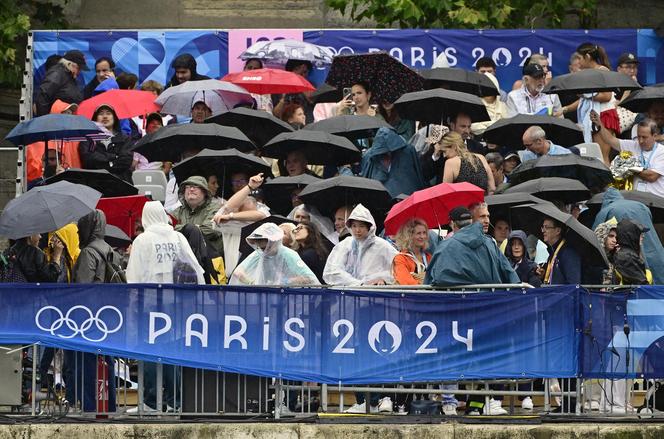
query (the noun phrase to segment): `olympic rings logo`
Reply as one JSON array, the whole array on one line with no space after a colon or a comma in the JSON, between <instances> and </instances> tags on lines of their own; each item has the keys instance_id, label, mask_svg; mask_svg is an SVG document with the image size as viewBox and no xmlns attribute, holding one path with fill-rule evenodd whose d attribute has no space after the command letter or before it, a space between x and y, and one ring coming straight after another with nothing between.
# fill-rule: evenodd
<instances>
[{"instance_id":1,"label":"olympic rings logo","mask_svg":"<svg viewBox=\"0 0 664 439\"><path fill-rule=\"evenodd\" d=\"M119 331L123 324L123 318L122 314L116 307L108 305L102 307L94 314L88 307L80 305L74 306L65 314L57 307L49 305L41 308L35 315L35 323L38 328L53 335L56 335L61 338L70 339L78 335L90 342L100 342L106 339L108 335ZM114 312L118 315L118 324L113 328L109 328L109 324L102 320L101 316L106 310L108 314ZM48 327L42 325L40 319L43 312L51 310L57 316ZM72 314L79 309L88 316L80 325L72 318ZM96 328L96 331L102 334L99 338L92 338L87 334L90 330L95 331L93 324ZM62 328L67 330L70 334L55 333Z\"/></svg>"}]
</instances>

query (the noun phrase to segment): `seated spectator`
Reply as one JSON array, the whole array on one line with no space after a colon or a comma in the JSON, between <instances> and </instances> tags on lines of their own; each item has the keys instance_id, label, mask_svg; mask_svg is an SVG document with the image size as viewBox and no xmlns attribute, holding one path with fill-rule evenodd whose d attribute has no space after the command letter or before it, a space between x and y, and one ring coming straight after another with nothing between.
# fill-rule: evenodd
<instances>
[{"instance_id":1,"label":"seated spectator","mask_svg":"<svg viewBox=\"0 0 664 439\"><path fill-rule=\"evenodd\" d=\"M649 106L644 118L640 118L639 122L646 118L653 120L657 126L657 132L655 135L655 140L660 143L664 142L664 100L654 100ZM637 140L638 136L638 122L632 127L630 139Z\"/></svg>"},{"instance_id":2,"label":"seated spectator","mask_svg":"<svg viewBox=\"0 0 664 439\"><path fill-rule=\"evenodd\" d=\"M282 246L283 232L275 223L264 223L246 238L247 243L255 249L233 272L229 285L300 285L319 285L320 283L314 274L302 260L296 251Z\"/></svg>"},{"instance_id":3,"label":"seated spectator","mask_svg":"<svg viewBox=\"0 0 664 439\"><path fill-rule=\"evenodd\" d=\"M344 96L342 101L337 104L337 115L355 115L376 116L376 109L371 105L372 93L370 85L364 82L359 82L352 85L350 96Z\"/></svg>"},{"instance_id":4,"label":"seated spectator","mask_svg":"<svg viewBox=\"0 0 664 439\"><path fill-rule=\"evenodd\" d=\"M338 236L331 220L327 217L323 216L314 205L300 204L291 210L287 216L290 219L299 223L314 224L319 232L332 244L336 244L338 241Z\"/></svg>"},{"instance_id":5,"label":"seated spectator","mask_svg":"<svg viewBox=\"0 0 664 439\"><path fill-rule=\"evenodd\" d=\"M582 261L575 249L571 247L565 238L566 230L565 226L553 218L545 218L542 224L543 241L548 247L549 258L544 269L540 268L538 274L543 277L543 284L550 285L577 285L581 284L582 276Z\"/></svg>"},{"instance_id":6,"label":"seated spectator","mask_svg":"<svg viewBox=\"0 0 664 439\"><path fill-rule=\"evenodd\" d=\"M210 79L208 76L202 75L197 72L197 65L196 61L192 55L188 53L183 53L175 58L170 66L174 69L174 73L166 88L182 84L190 80L195 81L199 80Z\"/></svg>"},{"instance_id":7,"label":"seated spectator","mask_svg":"<svg viewBox=\"0 0 664 439\"><path fill-rule=\"evenodd\" d=\"M400 194L409 195L418 190L423 189L425 185L422 175L418 156L413 146L409 144L391 128L380 128L377 132L371 147L366 150L362 157L361 164L361 176L377 180L383 184L393 198Z\"/></svg>"},{"instance_id":8,"label":"seated spectator","mask_svg":"<svg viewBox=\"0 0 664 439\"><path fill-rule=\"evenodd\" d=\"M381 118L391 125L400 136L407 142L409 142L411 138L415 133L415 122L407 119L401 119L393 103L383 102L378 105L378 113L377 117Z\"/></svg>"},{"instance_id":9,"label":"seated spectator","mask_svg":"<svg viewBox=\"0 0 664 439\"><path fill-rule=\"evenodd\" d=\"M81 70L90 70L87 66L84 54L78 50L69 50L58 62L46 72L46 76L41 83L35 99L36 111L37 116L49 114L54 102L59 99L65 102L79 104L83 99L83 95L78 87L76 79Z\"/></svg>"},{"instance_id":10,"label":"seated spectator","mask_svg":"<svg viewBox=\"0 0 664 439\"><path fill-rule=\"evenodd\" d=\"M485 202L480 202L472 204L468 209L471 213L472 223L480 223L482 228L483 233L488 235L490 226L490 212L488 206Z\"/></svg>"},{"instance_id":11,"label":"seated spectator","mask_svg":"<svg viewBox=\"0 0 664 439\"><path fill-rule=\"evenodd\" d=\"M323 238L315 225L311 223L303 223L298 224L293 230L292 233L297 246L297 252L303 261L313 272L316 276L319 282L323 283L323 272L329 252L323 243Z\"/></svg>"},{"instance_id":12,"label":"seated spectator","mask_svg":"<svg viewBox=\"0 0 664 439\"><path fill-rule=\"evenodd\" d=\"M555 94L546 94L541 92L545 85L548 72L539 64L527 64L522 68L523 78L522 85L509 93L506 104L507 108L507 117L512 117L518 114L539 114L552 115L558 117L562 115L562 108L559 97Z\"/></svg>"},{"instance_id":13,"label":"seated spectator","mask_svg":"<svg viewBox=\"0 0 664 439\"><path fill-rule=\"evenodd\" d=\"M511 233L510 226L509 222L505 219L499 218L494 221L493 227L493 236L496 242L499 247L504 252L506 241Z\"/></svg>"},{"instance_id":14,"label":"seated spectator","mask_svg":"<svg viewBox=\"0 0 664 439\"><path fill-rule=\"evenodd\" d=\"M451 237L439 243L433 255L427 271L424 284L440 286L448 286L478 284L499 284L504 283L515 284L520 282L519 278L512 268L509 262L497 247L493 239L484 234L480 223L472 223L470 211L464 207L457 207L450 212L451 225L453 233Z\"/></svg>"},{"instance_id":15,"label":"seated spectator","mask_svg":"<svg viewBox=\"0 0 664 439\"><path fill-rule=\"evenodd\" d=\"M149 113L143 122L142 117L137 117L131 119L143 136L154 133L164 126L163 117L158 113ZM163 170L167 175L170 170L172 164L169 162L159 162L161 161L149 162L142 154L135 152L133 154L133 164L132 168L136 170ZM144 122L145 127L141 127ZM138 125L139 122L142 125Z\"/></svg>"},{"instance_id":16,"label":"seated spectator","mask_svg":"<svg viewBox=\"0 0 664 439\"><path fill-rule=\"evenodd\" d=\"M267 94L262 94L250 93L252 97L256 103L256 109L266 111L272 114L273 106L271 95ZM264 68L262 60L257 58L251 58L246 61L242 71L249 71Z\"/></svg>"},{"instance_id":17,"label":"seated spectator","mask_svg":"<svg viewBox=\"0 0 664 439\"><path fill-rule=\"evenodd\" d=\"M482 100L491 120L480 122L471 123L471 131L473 135L478 136L482 135L487 128L500 119L507 117L507 108L504 102L497 96L483 96ZM498 82L495 76L489 72L484 75L487 76L500 92L500 90Z\"/></svg>"},{"instance_id":18,"label":"seated spectator","mask_svg":"<svg viewBox=\"0 0 664 439\"><path fill-rule=\"evenodd\" d=\"M110 77L115 77L114 71L115 67L114 61L110 58L105 56L98 58L95 62L95 77L83 88L83 98L86 99L93 97L95 95L94 91L101 83Z\"/></svg>"},{"instance_id":19,"label":"seated spectator","mask_svg":"<svg viewBox=\"0 0 664 439\"><path fill-rule=\"evenodd\" d=\"M212 110L204 100L199 99L194 102L191 109L191 123L204 123L205 119L206 119L212 115Z\"/></svg>"},{"instance_id":20,"label":"seated spectator","mask_svg":"<svg viewBox=\"0 0 664 439\"><path fill-rule=\"evenodd\" d=\"M346 236L350 233L346 227L346 223L351 212L352 212L353 208L352 206L341 206L335 211L334 220L334 227L340 241L342 240L342 236Z\"/></svg>"},{"instance_id":21,"label":"seated spectator","mask_svg":"<svg viewBox=\"0 0 664 439\"><path fill-rule=\"evenodd\" d=\"M509 261L512 267L521 281L529 284L535 287L540 287L542 282L537 273L538 265L528 257L526 246L527 236L522 230L516 230L509 234L505 251L505 255Z\"/></svg>"},{"instance_id":22,"label":"seated spectator","mask_svg":"<svg viewBox=\"0 0 664 439\"><path fill-rule=\"evenodd\" d=\"M517 153L512 152L505 156L503 163L503 172L505 176L509 176L514 169L521 164L521 159Z\"/></svg>"},{"instance_id":23,"label":"seated spectator","mask_svg":"<svg viewBox=\"0 0 664 439\"><path fill-rule=\"evenodd\" d=\"M393 263L393 273L396 284L405 285L420 285L423 283L427 267L431 259L431 254L427 253L426 250L429 244L428 227L425 221L418 218L412 218L401 226L395 237L396 244L400 251L394 258Z\"/></svg>"},{"instance_id":24,"label":"seated spectator","mask_svg":"<svg viewBox=\"0 0 664 439\"><path fill-rule=\"evenodd\" d=\"M120 122L114 110L110 105L104 104L97 108L92 117L92 120L98 122L105 128L112 133L112 138L103 140L81 142L79 146L79 151L83 164L86 169L105 169L120 178L131 183L131 168L133 160L133 153L130 151L131 147L131 142L128 136L121 132L120 127Z\"/></svg>"},{"instance_id":25,"label":"seated spectator","mask_svg":"<svg viewBox=\"0 0 664 439\"><path fill-rule=\"evenodd\" d=\"M132 90L136 89L138 81L138 77L132 73L123 72L116 77L116 82L118 83L119 89Z\"/></svg>"},{"instance_id":26,"label":"seated spectator","mask_svg":"<svg viewBox=\"0 0 664 439\"><path fill-rule=\"evenodd\" d=\"M449 127L451 131L459 134L462 138L465 145L470 152L484 155L487 152L485 146L473 138L471 129L472 125L472 118L467 114L460 112L450 120Z\"/></svg>"},{"instance_id":27,"label":"seated spectator","mask_svg":"<svg viewBox=\"0 0 664 439\"><path fill-rule=\"evenodd\" d=\"M284 105L291 102L299 104L303 107L306 118L306 124L311 124L314 120L313 112L315 104L311 95L311 93L297 93L295 94L280 94L272 95L272 101L274 105L273 115L280 118ZM313 66L311 62L306 60L289 59L284 67L286 71L289 71L299 75L306 79L311 71L313 70Z\"/></svg>"},{"instance_id":28,"label":"seated spectator","mask_svg":"<svg viewBox=\"0 0 664 439\"><path fill-rule=\"evenodd\" d=\"M306 116L303 109L302 105L295 103L288 103L284 105L281 115L281 120L289 124L293 129L298 130L304 127L306 123Z\"/></svg>"},{"instance_id":29,"label":"seated spectator","mask_svg":"<svg viewBox=\"0 0 664 439\"><path fill-rule=\"evenodd\" d=\"M212 201L212 195L209 191L206 180L200 176L191 176L181 184L179 190L180 206L172 212L172 216L178 221L175 230L179 230L187 224L192 224L197 226L215 249L219 252L223 252L223 245L220 233L213 228L212 220L221 205Z\"/></svg>"},{"instance_id":30,"label":"seated spectator","mask_svg":"<svg viewBox=\"0 0 664 439\"><path fill-rule=\"evenodd\" d=\"M653 283L652 279L652 275L646 267L645 262L642 257L642 252L641 248L643 240L643 236L649 229L633 221L627 219L623 219L617 224L616 231L617 249L613 258L615 274L618 284L623 285L648 285Z\"/></svg>"},{"instance_id":31,"label":"seated spectator","mask_svg":"<svg viewBox=\"0 0 664 439\"><path fill-rule=\"evenodd\" d=\"M365 285L383 285L393 283L392 268L392 263L397 251L385 240L375 235L376 227L375 220L369 211L359 203L352 211L346 224L352 235L335 246L329 256L322 276L328 285L352 286Z\"/></svg>"},{"instance_id":32,"label":"seated spectator","mask_svg":"<svg viewBox=\"0 0 664 439\"><path fill-rule=\"evenodd\" d=\"M505 175L503 165L504 161L502 155L497 152L489 152L485 157L491 171L495 186L497 192L502 185L503 189L507 183L507 179Z\"/></svg>"},{"instance_id":33,"label":"seated spectator","mask_svg":"<svg viewBox=\"0 0 664 439\"><path fill-rule=\"evenodd\" d=\"M476 61L475 65L475 69L478 73L485 74L489 74L493 76L497 81L497 66L491 57L481 57ZM505 102L507 98L507 94L504 90L503 91L497 83L496 86L499 92L500 101Z\"/></svg>"},{"instance_id":34,"label":"seated spectator","mask_svg":"<svg viewBox=\"0 0 664 439\"><path fill-rule=\"evenodd\" d=\"M546 139L546 133L540 126L530 126L524 133L522 138L523 144L527 151L524 152L522 156L523 161L534 160L545 155L563 155L572 153L569 149L557 145Z\"/></svg>"},{"instance_id":35,"label":"seated spectator","mask_svg":"<svg viewBox=\"0 0 664 439\"><path fill-rule=\"evenodd\" d=\"M284 238L282 239L282 243L285 247L297 250L297 243L294 238L294 231L297 225L289 222L285 222L278 225L284 233Z\"/></svg>"},{"instance_id":36,"label":"seated spectator","mask_svg":"<svg viewBox=\"0 0 664 439\"><path fill-rule=\"evenodd\" d=\"M285 160L275 160L272 166L272 171L275 176L296 176L304 174L320 177L323 171L323 167L319 165L309 165L303 150L293 150L288 153Z\"/></svg>"},{"instance_id":37,"label":"seated spectator","mask_svg":"<svg viewBox=\"0 0 664 439\"><path fill-rule=\"evenodd\" d=\"M441 141L444 135L450 132L449 128L443 125L438 125L434 124L428 126L428 134L424 141L426 150L420 157L420 165L424 180L433 184L438 184L442 182L445 159L443 153L443 147Z\"/></svg>"},{"instance_id":38,"label":"seated spectator","mask_svg":"<svg viewBox=\"0 0 664 439\"><path fill-rule=\"evenodd\" d=\"M581 70L581 60L583 57L576 51L571 54L569 61L568 66L569 73L573 73L577 72Z\"/></svg>"},{"instance_id":39,"label":"seated spectator","mask_svg":"<svg viewBox=\"0 0 664 439\"><path fill-rule=\"evenodd\" d=\"M446 160L443 173L443 182L450 183L468 182L482 189L488 194L492 194L495 190L495 186L491 170L485 158L480 154L473 153L469 152L461 136L455 132L450 132L441 139L442 150Z\"/></svg>"}]
</instances>

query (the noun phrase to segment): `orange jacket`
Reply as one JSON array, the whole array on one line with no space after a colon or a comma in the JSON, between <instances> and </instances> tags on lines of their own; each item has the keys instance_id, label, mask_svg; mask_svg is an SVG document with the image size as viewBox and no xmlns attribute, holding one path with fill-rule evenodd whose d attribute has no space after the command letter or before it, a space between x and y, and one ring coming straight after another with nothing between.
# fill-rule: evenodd
<instances>
[{"instance_id":1,"label":"orange jacket","mask_svg":"<svg viewBox=\"0 0 664 439\"><path fill-rule=\"evenodd\" d=\"M417 262L412 254L402 251L395 256L393 260L393 274L396 284L403 285L419 285L423 283L423 281L418 279L413 276L413 273L422 274L422 279L424 276L425 268L422 264ZM431 254L425 252L425 256L427 263L431 260Z\"/></svg>"}]
</instances>

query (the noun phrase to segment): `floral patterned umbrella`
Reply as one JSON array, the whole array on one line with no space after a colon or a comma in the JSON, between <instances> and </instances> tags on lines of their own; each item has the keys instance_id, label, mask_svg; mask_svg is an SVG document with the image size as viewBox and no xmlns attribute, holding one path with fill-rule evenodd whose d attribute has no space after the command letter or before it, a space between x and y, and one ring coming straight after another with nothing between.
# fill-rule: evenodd
<instances>
[{"instance_id":1,"label":"floral patterned umbrella","mask_svg":"<svg viewBox=\"0 0 664 439\"><path fill-rule=\"evenodd\" d=\"M370 86L373 100L377 102L385 102L392 103L405 93L423 90L424 79L413 70L385 52L366 54L343 55L335 57L325 82L340 89L351 86L362 81Z\"/></svg>"},{"instance_id":2,"label":"floral patterned umbrella","mask_svg":"<svg viewBox=\"0 0 664 439\"><path fill-rule=\"evenodd\" d=\"M285 65L289 59L304 60L309 61L316 67L322 67L331 63L334 55L328 48L321 46L291 39L282 39L270 41L261 41L253 44L238 57L244 61L254 58L260 59L267 64Z\"/></svg>"}]
</instances>

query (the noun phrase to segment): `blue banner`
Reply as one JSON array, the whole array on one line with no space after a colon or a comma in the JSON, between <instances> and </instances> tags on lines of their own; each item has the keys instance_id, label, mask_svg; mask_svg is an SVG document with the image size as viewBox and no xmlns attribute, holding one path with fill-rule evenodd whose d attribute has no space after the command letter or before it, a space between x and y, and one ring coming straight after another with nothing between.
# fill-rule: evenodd
<instances>
[{"instance_id":1,"label":"blue banner","mask_svg":"<svg viewBox=\"0 0 664 439\"><path fill-rule=\"evenodd\" d=\"M0 287L0 308L11 311L0 315L0 344L39 342L46 345L174 364L255 375L329 383L388 383L482 378L575 377L578 372L578 290L574 287L480 293L365 292L316 289L159 287L152 285L64 285L40 286L19 284Z\"/></svg>"}]
</instances>

